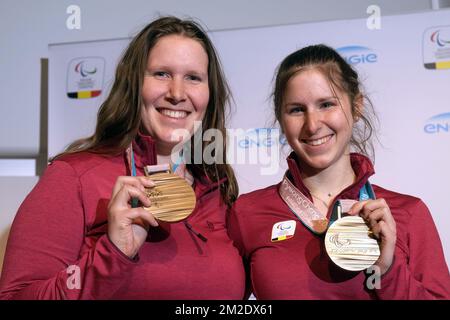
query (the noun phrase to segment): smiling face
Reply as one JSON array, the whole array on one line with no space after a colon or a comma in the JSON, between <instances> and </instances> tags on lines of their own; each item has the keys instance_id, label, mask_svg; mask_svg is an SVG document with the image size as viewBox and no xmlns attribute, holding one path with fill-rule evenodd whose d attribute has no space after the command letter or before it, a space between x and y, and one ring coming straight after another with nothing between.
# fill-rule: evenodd
<instances>
[{"instance_id":1,"label":"smiling face","mask_svg":"<svg viewBox=\"0 0 450 320\"><path fill-rule=\"evenodd\" d=\"M305 171L317 172L335 165L343 161L348 161L349 145L352 134L353 123L352 110L348 95L336 88L332 90L329 80L318 70L313 68L301 71L293 76L287 83L281 112L280 123L289 144L298 156Z\"/></svg>"},{"instance_id":2,"label":"smiling face","mask_svg":"<svg viewBox=\"0 0 450 320\"><path fill-rule=\"evenodd\" d=\"M170 35L160 38L150 52L147 61L147 67L142 89L143 107L141 113L142 124L147 134L151 135L156 141L157 153L165 155L171 154L172 148L182 139L172 141L172 133L177 129L185 129L192 135L194 127L194 121L201 121L205 114L209 99L208 70L208 56L201 44L196 40L180 35Z\"/></svg>"}]
</instances>

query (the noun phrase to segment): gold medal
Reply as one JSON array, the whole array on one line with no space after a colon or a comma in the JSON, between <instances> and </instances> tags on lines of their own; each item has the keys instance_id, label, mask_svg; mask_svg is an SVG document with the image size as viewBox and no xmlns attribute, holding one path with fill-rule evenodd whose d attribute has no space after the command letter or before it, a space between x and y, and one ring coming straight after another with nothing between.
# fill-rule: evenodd
<instances>
[{"instance_id":1,"label":"gold medal","mask_svg":"<svg viewBox=\"0 0 450 320\"><path fill-rule=\"evenodd\" d=\"M187 181L174 173L173 174L169 165L145 166L145 173L155 184L155 186L150 188L146 188L146 193L151 202L151 207L143 207L154 215L156 219L167 222L176 222L185 219L191 214L195 207L196 203L196 198L193 188L186 182Z\"/></svg>"},{"instance_id":2,"label":"gold medal","mask_svg":"<svg viewBox=\"0 0 450 320\"><path fill-rule=\"evenodd\" d=\"M349 271L359 271L367 269L377 261L380 255L380 249L377 240L373 238L371 230L360 216L351 216L341 217L341 213L342 209L340 204L337 205L338 219L329 227L325 237L325 244L326 250L331 260L338 266Z\"/></svg>"}]
</instances>

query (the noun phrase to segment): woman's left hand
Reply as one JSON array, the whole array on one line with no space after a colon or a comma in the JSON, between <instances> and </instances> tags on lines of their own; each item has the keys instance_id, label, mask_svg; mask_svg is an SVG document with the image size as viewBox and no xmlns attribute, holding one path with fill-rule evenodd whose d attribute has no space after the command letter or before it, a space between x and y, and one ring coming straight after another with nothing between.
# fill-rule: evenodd
<instances>
[{"instance_id":1,"label":"woman's left hand","mask_svg":"<svg viewBox=\"0 0 450 320\"><path fill-rule=\"evenodd\" d=\"M361 201L354 204L348 213L348 214L353 215L359 214L366 222L371 229L374 235L380 243L380 256L375 264L380 268L381 276L388 271L393 262L396 241L397 237L396 232L396 224L389 207L384 199L380 198L381 199Z\"/></svg>"}]
</instances>

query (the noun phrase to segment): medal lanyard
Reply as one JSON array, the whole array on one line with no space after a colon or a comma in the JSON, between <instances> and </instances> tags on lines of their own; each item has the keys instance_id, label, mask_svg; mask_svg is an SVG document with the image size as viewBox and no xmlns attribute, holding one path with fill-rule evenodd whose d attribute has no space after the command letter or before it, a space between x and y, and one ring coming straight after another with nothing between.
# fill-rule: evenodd
<instances>
[{"instance_id":1,"label":"medal lanyard","mask_svg":"<svg viewBox=\"0 0 450 320\"><path fill-rule=\"evenodd\" d=\"M137 176L136 169L134 153L133 151L132 144L131 144L128 150L129 150L129 161L131 169L131 173L132 177L136 177ZM132 198L131 203L132 208L137 208L138 206L138 199L136 198Z\"/></svg>"},{"instance_id":2,"label":"medal lanyard","mask_svg":"<svg viewBox=\"0 0 450 320\"><path fill-rule=\"evenodd\" d=\"M184 163L183 153L183 149L182 149L179 154L176 161L172 164L172 172L174 172L175 173L178 167L183 163Z\"/></svg>"},{"instance_id":3,"label":"medal lanyard","mask_svg":"<svg viewBox=\"0 0 450 320\"><path fill-rule=\"evenodd\" d=\"M127 149L127 158L131 171L131 176L136 178L137 174L134 153L133 148L131 143L130 145ZM183 159L183 154L181 153L178 157L174 164L171 165L172 169L172 172L176 172L177 168L184 163ZM137 199L133 198L132 201L132 206L133 208L137 207L138 201Z\"/></svg>"},{"instance_id":4,"label":"medal lanyard","mask_svg":"<svg viewBox=\"0 0 450 320\"><path fill-rule=\"evenodd\" d=\"M136 177L137 176L136 171L135 159L133 150L132 146L130 146L131 160L131 171L132 177Z\"/></svg>"},{"instance_id":5,"label":"medal lanyard","mask_svg":"<svg viewBox=\"0 0 450 320\"><path fill-rule=\"evenodd\" d=\"M332 214L330 218L330 224L337 220L341 218L341 214L349 211L356 201L351 199L340 199L336 201L334 207L333 205L333 210ZM361 188L359 192L359 201L364 201L370 199L376 199L373 189L369 181L367 181Z\"/></svg>"},{"instance_id":6,"label":"medal lanyard","mask_svg":"<svg viewBox=\"0 0 450 320\"><path fill-rule=\"evenodd\" d=\"M370 199L376 200L375 194L373 190L372 186L369 181L367 181L360 190L359 193L359 201L364 201Z\"/></svg>"},{"instance_id":7,"label":"medal lanyard","mask_svg":"<svg viewBox=\"0 0 450 320\"><path fill-rule=\"evenodd\" d=\"M315 206L310 200L295 187L285 175L281 183L279 190L280 196L297 218L313 233L319 235L323 234L328 228L330 222ZM359 200L361 201L369 199L375 199L375 195L372 186L368 180L359 191ZM333 207L332 219L337 213L343 212L356 201L344 199L345 200L338 200ZM342 210L344 205L345 210Z\"/></svg>"}]
</instances>

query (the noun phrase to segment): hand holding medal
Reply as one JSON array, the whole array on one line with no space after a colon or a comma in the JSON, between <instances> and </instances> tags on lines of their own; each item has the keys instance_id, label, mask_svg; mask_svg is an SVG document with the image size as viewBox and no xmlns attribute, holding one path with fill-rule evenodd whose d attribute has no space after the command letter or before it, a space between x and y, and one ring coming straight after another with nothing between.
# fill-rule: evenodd
<instances>
[{"instance_id":1,"label":"hand holding medal","mask_svg":"<svg viewBox=\"0 0 450 320\"><path fill-rule=\"evenodd\" d=\"M145 170L147 177L119 177L114 187L109 207L109 215L108 232L110 240L125 254L131 258L135 256L147 237L149 226L158 227L158 220L168 222L174 222L182 220L191 214L195 207L196 201L195 193L190 185L182 178L171 172L170 165L157 165L153 166L147 166ZM136 198L143 206L134 206L133 202Z\"/></svg>"},{"instance_id":2,"label":"hand holding medal","mask_svg":"<svg viewBox=\"0 0 450 320\"><path fill-rule=\"evenodd\" d=\"M380 242L380 249L381 251L379 259L375 263L381 270L381 275L387 272L393 262L396 240L396 224L389 207L384 199L381 199L361 201L354 204L348 213L351 215L360 215L371 229L374 237Z\"/></svg>"},{"instance_id":3,"label":"hand holding medal","mask_svg":"<svg viewBox=\"0 0 450 320\"><path fill-rule=\"evenodd\" d=\"M111 242L127 256L133 258L147 238L147 233L149 226L158 226L157 222L151 213L147 211L142 207L136 207L132 206L133 199L137 199L145 206L151 205L150 200L146 197L145 189L154 186L154 182L147 178L142 176L138 177L120 176L115 183L110 201L108 207L108 236Z\"/></svg>"},{"instance_id":4,"label":"hand holding medal","mask_svg":"<svg viewBox=\"0 0 450 320\"><path fill-rule=\"evenodd\" d=\"M373 233L363 219L358 216L348 216L342 217L342 213L348 213L353 204L358 203L354 200L346 199L344 200L338 200L334 208L337 215L337 220L330 225L325 236L325 248L331 260L337 265L345 270L354 271L359 271L367 269L377 261L380 255L380 250L378 242L373 236Z\"/></svg>"}]
</instances>

